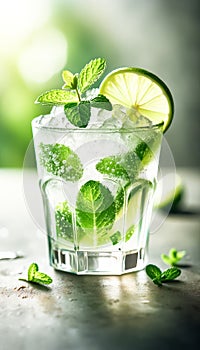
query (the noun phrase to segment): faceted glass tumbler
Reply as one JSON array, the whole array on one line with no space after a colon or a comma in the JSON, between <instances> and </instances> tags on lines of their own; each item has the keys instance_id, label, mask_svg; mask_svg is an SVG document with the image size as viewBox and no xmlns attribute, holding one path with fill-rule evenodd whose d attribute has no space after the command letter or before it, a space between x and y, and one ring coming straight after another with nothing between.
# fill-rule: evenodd
<instances>
[{"instance_id":1,"label":"faceted glass tumbler","mask_svg":"<svg viewBox=\"0 0 200 350\"><path fill-rule=\"evenodd\" d=\"M49 249L50 264L56 269L77 274L118 275L143 269L148 261L148 247L149 233L158 168L160 148L162 140L162 125L115 129L92 128L88 129L50 127L41 123L41 117L33 119L32 126L40 189L42 194Z\"/></svg>"}]
</instances>

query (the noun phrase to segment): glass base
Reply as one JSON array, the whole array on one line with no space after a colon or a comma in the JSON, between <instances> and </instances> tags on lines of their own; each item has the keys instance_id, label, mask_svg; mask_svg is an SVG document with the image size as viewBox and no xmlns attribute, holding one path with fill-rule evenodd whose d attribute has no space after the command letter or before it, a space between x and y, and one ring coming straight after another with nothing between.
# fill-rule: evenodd
<instances>
[{"instance_id":1,"label":"glass base","mask_svg":"<svg viewBox=\"0 0 200 350\"><path fill-rule=\"evenodd\" d=\"M78 251L60 248L56 247L55 241L54 244L50 244L50 263L55 269L79 275L120 275L131 272L142 270L146 266L147 260L147 249L142 248L139 250L135 250L124 252L120 250L116 251L88 251L78 250Z\"/></svg>"}]
</instances>

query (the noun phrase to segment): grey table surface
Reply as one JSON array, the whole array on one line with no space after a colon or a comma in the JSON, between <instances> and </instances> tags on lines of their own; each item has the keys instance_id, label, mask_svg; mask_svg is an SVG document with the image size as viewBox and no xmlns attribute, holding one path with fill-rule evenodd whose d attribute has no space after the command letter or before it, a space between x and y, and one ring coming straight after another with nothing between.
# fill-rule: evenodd
<instances>
[{"instance_id":1,"label":"grey table surface","mask_svg":"<svg viewBox=\"0 0 200 350\"><path fill-rule=\"evenodd\" d=\"M177 215L169 215L165 220L161 215L160 226L150 236L150 253L149 262L158 264L162 268L166 268L160 257L160 253L167 252L171 247L187 250L186 263L178 280L173 283L166 284L159 288L151 282L144 271L118 276L78 276L56 271L48 265L48 254L45 234L43 230L41 203L38 202L38 195L36 175L34 171L5 170L1 169L0 174L0 252L8 250L15 251L23 251L25 257L17 259L0 261L0 350L49 349L70 349L74 350L119 349L185 349L191 346L196 350L200 341L200 305L199 301L200 271L200 174L199 170L178 169L185 185L185 192L184 213ZM53 277L53 283L50 288L28 284L17 279L24 273L31 262L37 262L42 270Z\"/></svg>"}]
</instances>

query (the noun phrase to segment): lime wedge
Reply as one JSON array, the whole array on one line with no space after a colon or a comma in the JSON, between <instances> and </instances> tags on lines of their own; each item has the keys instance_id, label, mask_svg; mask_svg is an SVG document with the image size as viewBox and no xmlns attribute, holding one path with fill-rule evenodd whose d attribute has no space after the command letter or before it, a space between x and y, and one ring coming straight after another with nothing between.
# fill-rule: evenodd
<instances>
[{"instance_id":1,"label":"lime wedge","mask_svg":"<svg viewBox=\"0 0 200 350\"><path fill-rule=\"evenodd\" d=\"M158 182L154 198L154 207L155 209L174 210L177 208L181 201L183 197L184 191L184 186L181 178L178 174L174 174L170 173L168 174L167 174L159 181Z\"/></svg>"},{"instance_id":2,"label":"lime wedge","mask_svg":"<svg viewBox=\"0 0 200 350\"><path fill-rule=\"evenodd\" d=\"M113 71L105 77L100 86L100 93L106 96L112 104L120 104L128 108L133 108L141 115L145 116L154 123L159 123L164 122L163 133L167 130L171 123L174 111L174 105L172 96L168 88L164 82L154 74L139 68L129 67L131 68L122 68Z\"/></svg>"}]
</instances>

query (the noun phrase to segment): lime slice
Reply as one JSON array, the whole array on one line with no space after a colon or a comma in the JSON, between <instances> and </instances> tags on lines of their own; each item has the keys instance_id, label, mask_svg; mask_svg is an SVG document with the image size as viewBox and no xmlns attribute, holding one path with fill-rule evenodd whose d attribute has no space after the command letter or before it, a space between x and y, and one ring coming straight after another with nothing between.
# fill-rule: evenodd
<instances>
[{"instance_id":1,"label":"lime slice","mask_svg":"<svg viewBox=\"0 0 200 350\"><path fill-rule=\"evenodd\" d=\"M122 68L113 71L105 77L100 86L100 93L106 96L112 104L120 104L128 108L134 108L141 115L145 116L154 123L159 123L164 122L163 133L167 130L172 121L174 109L174 105L172 96L168 88L164 82L155 75L143 69L131 67L129 68Z\"/></svg>"},{"instance_id":2,"label":"lime slice","mask_svg":"<svg viewBox=\"0 0 200 350\"><path fill-rule=\"evenodd\" d=\"M171 173L167 174L159 181L158 182L154 198L154 208L157 209L161 209L168 210L172 209L174 210L177 208L181 201L183 197L184 192L184 188L181 177L177 174L176 174Z\"/></svg>"}]
</instances>

